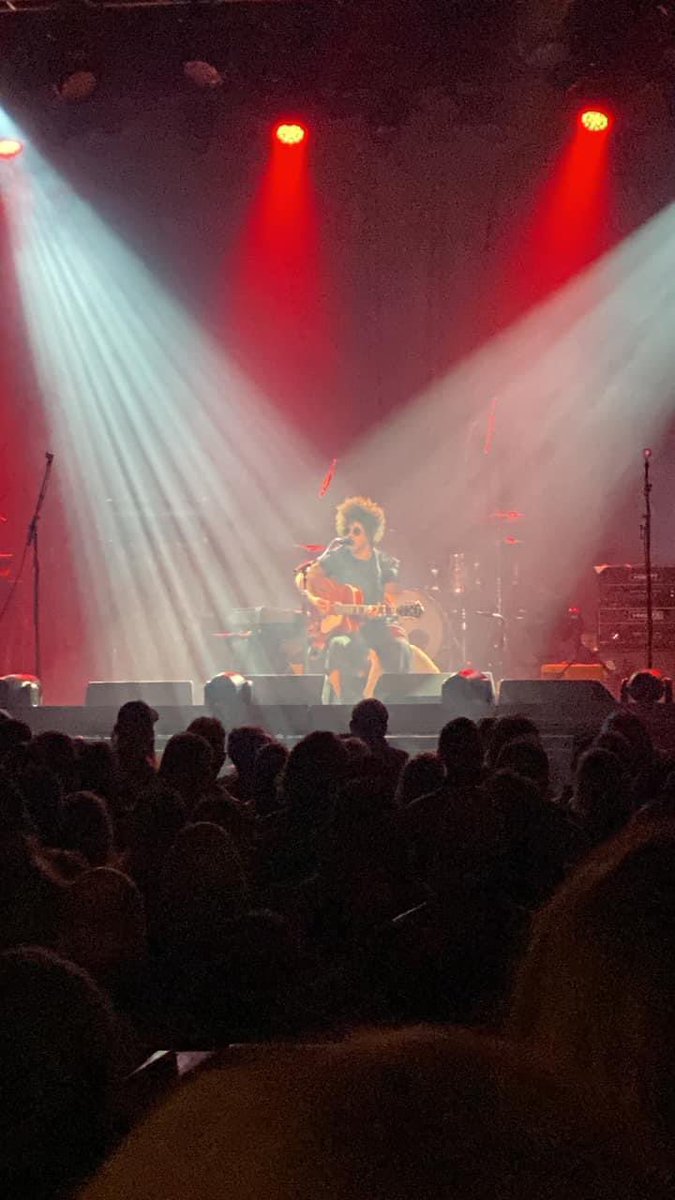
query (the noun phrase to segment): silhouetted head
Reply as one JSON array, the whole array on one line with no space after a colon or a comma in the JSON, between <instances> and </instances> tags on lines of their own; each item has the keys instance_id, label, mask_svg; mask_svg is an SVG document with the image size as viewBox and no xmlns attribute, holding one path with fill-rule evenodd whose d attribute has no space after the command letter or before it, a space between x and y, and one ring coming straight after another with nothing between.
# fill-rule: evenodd
<instances>
[{"instance_id":1,"label":"silhouetted head","mask_svg":"<svg viewBox=\"0 0 675 1200\"><path fill-rule=\"evenodd\" d=\"M113 1058L113 1019L106 998L82 970L44 950L24 947L0 955L0 1188L2 1195L43 1200L64 1194L94 1170L106 1150L110 1128Z\"/></svg>"},{"instance_id":2,"label":"silhouetted head","mask_svg":"<svg viewBox=\"0 0 675 1200\"><path fill-rule=\"evenodd\" d=\"M477 722L477 727L484 757L487 753L491 742L492 734L497 717L481 717Z\"/></svg>"},{"instance_id":3,"label":"silhouetted head","mask_svg":"<svg viewBox=\"0 0 675 1200\"><path fill-rule=\"evenodd\" d=\"M260 747L256 756L253 772L251 788L251 798L257 815L262 816L277 809L280 805L279 789L280 779L288 758L288 750L281 742L271 741Z\"/></svg>"},{"instance_id":4,"label":"silhouetted head","mask_svg":"<svg viewBox=\"0 0 675 1200\"><path fill-rule=\"evenodd\" d=\"M634 749L630 742L617 731L600 733L592 743L592 748L602 749L610 753L619 760L626 771L632 774L635 769L636 757Z\"/></svg>"},{"instance_id":5,"label":"silhouetted head","mask_svg":"<svg viewBox=\"0 0 675 1200\"><path fill-rule=\"evenodd\" d=\"M359 777L368 772L369 766L373 762L372 750L363 739L352 734L338 734L340 740L347 751L349 762L348 774L354 778Z\"/></svg>"},{"instance_id":6,"label":"silhouetted head","mask_svg":"<svg viewBox=\"0 0 675 1200\"><path fill-rule=\"evenodd\" d=\"M353 708L350 721L350 730L352 734L366 741L383 738L387 734L389 714L386 705L376 698L369 698L361 701Z\"/></svg>"},{"instance_id":7,"label":"silhouetted head","mask_svg":"<svg viewBox=\"0 0 675 1200\"><path fill-rule=\"evenodd\" d=\"M549 787L550 770L548 756L540 743L526 739L508 741L502 748L496 760L496 770L512 772L528 779L540 789L542 795L546 795Z\"/></svg>"},{"instance_id":8,"label":"silhouetted head","mask_svg":"<svg viewBox=\"0 0 675 1200\"><path fill-rule=\"evenodd\" d=\"M512 1031L540 1047L553 1069L563 1077L583 1081L595 1091L595 1103L609 1113L626 1139L635 1139L654 1160L665 1155L672 1167L675 1156L675 1035L672 1015L675 1010L675 974L672 967L675 951L675 824L634 825L601 846L579 867L535 919L530 946L516 986Z\"/></svg>"},{"instance_id":9,"label":"silhouetted head","mask_svg":"<svg viewBox=\"0 0 675 1200\"><path fill-rule=\"evenodd\" d=\"M449 785L470 786L479 782L482 774L483 754L481 741L476 724L466 717L458 717L448 722L441 730L438 743L438 755L445 768Z\"/></svg>"},{"instance_id":10,"label":"silhouetted head","mask_svg":"<svg viewBox=\"0 0 675 1200\"><path fill-rule=\"evenodd\" d=\"M247 905L247 885L242 865L233 840L224 829L214 823L201 822L183 827L165 859L161 874L159 893L159 915L165 937L172 941L184 941L194 950L209 942L224 920L241 914Z\"/></svg>"},{"instance_id":11,"label":"silhouetted head","mask_svg":"<svg viewBox=\"0 0 675 1200\"><path fill-rule=\"evenodd\" d=\"M260 749L272 740L270 736L264 729L254 726L240 726L231 730L227 743L227 752L241 779L250 780L252 775L257 754Z\"/></svg>"},{"instance_id":12,"label":"silhouetted head","mask_svg":"<svg viewBox=\"0 0 675 1200\"><path fill-rule=\"evenodd\" d=\"M31 728L25 723L12 717L0 723L0 763L12 757L19 747L28 745L32 737Z\"/></svg>"},{"instance_id":13,"label":"silhouetted head","mask_svg":"<svg viewBox=\"0 0 675 1200\"><path fill-rule=\"evenodd\" d=\"M429 752L423 752L408 760L404 765L401 772L395 798L397 805L406 806L416 799L437 790L444 782L446 773L444 765L439 755Z\"/></svg>"},{"instance_id":14,"label":"silhouetted head","mask_svg":"<svg viewBox=\"0 0 675 1200\"><path fill-rule=\"evenodd\" d=\"M226 731L221 721L215 717L202 716L194 719L188 727L187 732L200 736L210 744L212 755L212 778L217 778L224 764L226 757Z\"/></svg>"},{"instance_id":15,"label":"silhouetted head","mask_svg":"<svg viewBox=\"0 0 675 1200\"><path fill-rule=\"evenodd\" d=\"M585 1110L584 1097L568 1096L513 1048L459 1031L419 1031L380 1033L330 1046L275 1048L207 1069L174 1093L129 1137L103 1173L85 1192L85 1200L117 1200L122 1196L142 1196L144 1200L184 1200L198 1193L201 1200L216 1200L233 1193L240 1200L513 1200L656 1200L658 1186L639 1177L610 1133L596 1127L596 1113Z\"/></svg>"},{"instance_id":16,"label":"silhouetted head","mask_svg":"<svg viewBox=\"0 0 675 1200\"><path fill-rule=\"evenodd\" d=\"M329 731L317 731L308 735L295 745L289 754L282 778L282 791L285 800L290 803L324 795L334 790L347 774L349 766L348 752L339 737Z\"/></svg>"},{"instance_id":17,"label":"silhouetted head","mask_svg":"<svg viewBox=\"0 0 675 1200\"><path fill-rule=\"evenodd\" d=\"M112 748L109 742L102 740L82 741L77 747L78 755L78 769L80 786L81 790L92 791L108 800L114 800L116 789L116 780L114 758Z\"/></svg>"},{"instance_id":18,"label":"silhouetted head","mask_svg":"<svg viewBox=\"0 0 675 1200\"><path fill-rule=\"evenodd\" d=\"M499 770L489 776L484 785L484 793L490 804L501 819L505 844L510 848L524 843L528 835L536 825L537 820L541 812L541 791L532 781L511 771Z\"/></svg>"},{"instance_id":19,"label":"silhouetted head","mask_svg":"<svg viewBox=\"0 0 675 1200\"><path fill-rule=\"evenodd\" d=\"M33 838L22 832L5 832L0 838L0 949L26 944L52 945L54 925L57 919L64 885L57 873L50 869L48 858L42 855Z\"/></svg>"},{"instance_id":20,"label":"silhouetted head","mask_svg":"<svg viewBox=\"0 0 675 1200\"><path fill-rule=\"evenodd\" d=\"M129 842L130 855L129 866L130 874L142 889L150 887L177 835L187 822L187 808L177 792L165 787L156 787L139 796L131 818Z\"/></svg>"},{"instance_id":21,"label":"silhouetted head","mask_svg":"<svg viewBox=\"0 0 675 1200\"><path fill-rule=\"evenodd\" d=\"M0 837L4 834L21 833L29 834L36 831L31 821L21 791L7 778L0 775Z\"/></svg>"},{"instance_id":22,"label":"silhouetted head","mask_svg":"<svg viewBox=\"0 0 675 1200\"><path fill-rule=\"evenodd\" d=\"M77 755L75 742L64 733L52 731L39 734L31 740L29 752L30 760L50 770L58 777L65 794L77 788Z\"/></svg>"},{"instance_id":23,"label":"silhouetted head","mask_svg":"<svg viewBox=\"0 0 675 1200\"><path fill-rule=\"evenodd\" d=\"M499 717L495 720L489 734L489 741L486 758L486 764L491 770L494 766L503 746L509 741L524 740L540 741L540 735L535 723L527 717L515 715Z\"/></svg>"},{"instance_id":24,"label":"silhouetted head","mask_svg":"<svg viewBox=\"0 0 675 1200\"><path fill-rule=\"evenodd\" d=\"M163 752L159 770L160 781L166 786L178 792L189 810L193 809L212 783L213 776L211 747L205 739L194 733L179 733L170 738Z\"/></svg>"},{"instance_id":25,"label":"silhouetted head","mask_svg":"<svg viewBox=\"0 0 675 1200\"><path fill-rule=\"evenodd\" d=\"M125 874L108 867L99 867L79 874L67 891L64 901L59 948L66 957L89 971L97 979L105 985L117 973L142 961L146 952L146 928L143 902L138 888Z\"/></svg>"},{"instance_id":26,"label":"silhouetted head","mask_svg":"<svg viewBox=\"0 0 675 1200\"><path fill-rule=\"evenodd\" d=\"M601 733L617 733L629 742L638 758L644 763L650 761L653 754L653 745L650 733L641 719L636 714L625 710L614 711L604 721Z\"/></svg>"},{"instance_id":27,"label":"silhouetted head","mask_svg":"<svg viewBox=\"0 0 675 1200\"><path fill-rule=\"evenodd\" d=\"M138 759L150 760L154 757L155 735L155 725L158 719L158 713L142 700L125 702L119 709L113 731L113 742L121 759L131 761Z\"/></svg>"},{"instance_id":28,"label":"silhouetted head","mask_svg":"<svg viewBox=\"0 0 675 1200\"><path fill-rule=\"evenodd\" d=\"M141 700L133 700L123 704L118 711L114 732L119 733L135 732L142 733L154 733L154 727L158 719L158 712L145 702Z\"/></svg>"},{"instance_id":29,"label":"silhouetted head","mask_svg":"<svg viewBox=\"0 0 675 1200\"><path fill-rule=\"evenodd\" d=\"M581 817L585 829L594 844L604 840L618 832L630 820L632 809L629 792L629 778L625 769L617 757L602 748L592 748L581 756L576 766L571 804L574 811Z\"/></svg>"},{"instance_id":30,"label":"silhouetted head","mask_svg":"<svg viewBox=\"0 0 675 1200\"><path fill-rule=\"evenodd\" d=\"M114 853L114 835L112 822L105 801L91 792L81 791L72 794L64 799L61 809L60 820L60 843L64 848L81 854L92 867L107 865Z\"/></svg>"}]
</instances>

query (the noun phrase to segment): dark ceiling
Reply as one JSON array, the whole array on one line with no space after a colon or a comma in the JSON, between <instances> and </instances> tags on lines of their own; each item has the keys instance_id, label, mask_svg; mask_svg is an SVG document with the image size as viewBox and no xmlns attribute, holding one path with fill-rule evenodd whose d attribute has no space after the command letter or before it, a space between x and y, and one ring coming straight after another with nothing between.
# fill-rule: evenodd
<instances>
[{"instance_id":1,"label":"dark ceiling","mask_svg":"<svg viewBox=\"0 0 675 1200\"><path fill-rule=\"evenodd\" d=\"M501 105L505 93L522 90L535 75L565 90L590 77L608 90L630 92L654 82L670 93L675 83L675 0L487 0L276 0L169 3L135 0L45 0L45 8L9 12L7 8L30 0L0 0L0 98L9 109L27 103L33 111L54 104L54 86L75 70L88 69L98 77L97 103L125 95L149 95L183 86L180 66L185 60L204 59L220 71L229 101L254 104L315 104L331 116L376 106L394 123L404 112L407 99L423 88L440 87L460 97L480 91L487 104Z\"/></svg>"}]
</instances>

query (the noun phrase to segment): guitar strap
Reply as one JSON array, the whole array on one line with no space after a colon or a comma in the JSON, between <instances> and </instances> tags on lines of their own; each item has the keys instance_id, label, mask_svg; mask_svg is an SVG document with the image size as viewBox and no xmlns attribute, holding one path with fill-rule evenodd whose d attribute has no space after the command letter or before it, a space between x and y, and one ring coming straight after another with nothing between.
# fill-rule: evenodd
<instances>
[{"instance_id":1,"label":"guitar strap","mask_svg":"<svg viewBox=\"0 0 675 1200\"><path fill-rule=\"evenodd\" d=\"M376 562L377 588L378 595L383 602L384 599L384 590L382 576L382 571L381 552L376 548L374 551L374 555Z\"/></svg>"}]
</instances>

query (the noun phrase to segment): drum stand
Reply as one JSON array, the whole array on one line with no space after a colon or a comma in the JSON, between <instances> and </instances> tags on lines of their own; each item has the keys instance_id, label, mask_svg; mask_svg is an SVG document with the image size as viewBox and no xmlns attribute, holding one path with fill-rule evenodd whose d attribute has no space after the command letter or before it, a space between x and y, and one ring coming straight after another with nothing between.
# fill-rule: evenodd
<instances>
[{"instance_id":1,"label":"drum stand","mask_svg":"<svg viewBox=\"0 0 675 1200\"><path fill-rule=\"evenodd\" d=\"M459 607L453 607L453 617L456 612L459 618L459 636L454 636L453 640L459 652L461 668L466 667L468 658L467 635L468 630L466 600L467 576L465 557L464 553L453 553L452 558L452 591L454 601L459 600Z\"/></svg>"},{"instance_id":2,"label":"drum stand","mask_svg":"<svg viewBox=\"0 0 675 1200\"><path fill-rule=\"evenodd\" d=\"M507 656L508 642L507 619L504 613L504 587L503 538L499 537L497 555L497 573L495 583L495 610L493 614L493 619L497 624L496 636L493 642L493 647L497 652L496 661L490 664L500 675L504 669Z\"/></svg>"},{"instance_id":3,"label":"drum stand","mask_svg":"<svg viewBox=\"0 0 675 1200\"><path fill-rule=\"evenodd\" d=\"M310 668L311 649L309 635L309 628L311 620L314 615L314 610L307 597L307 577L309 569L313 564L313 560L306 560L295 568L294 575L297 580L298 575L302 578L301 597L301 609L304 620L303 651L303 673L308 675Z\"/></svg>"},{"instance_id":4,"label":"drum stand","mask_svg":"<svg viewBox=\"0 0 675 1200\"><path fill-rule=\"evenodd\" d=\"M459 657L460 669L467 665L467 611L464 601L464 588L460 579L457 575L458 561L463 555L452 554L453 564L452 573L453 585L451 589L454 602L461 595L462 607L458 609L456 603L448 604L449 597L447 589L443 590L439 583L440 570L438 566L431 566L429 570L434 581L429 590L437 600L443 616L445 633L444 641L439 657L444 669L452 672L458 669L456 661ZM454 617L459 614L460 625L458 634Z\"/></svg>"}]
</instances>

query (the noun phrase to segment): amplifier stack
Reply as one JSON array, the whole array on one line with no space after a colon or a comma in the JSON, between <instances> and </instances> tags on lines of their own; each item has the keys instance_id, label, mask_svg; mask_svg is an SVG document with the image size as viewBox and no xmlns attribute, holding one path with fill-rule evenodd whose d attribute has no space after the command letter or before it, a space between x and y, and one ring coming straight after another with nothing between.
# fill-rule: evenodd
<instances>
[{"instance_id":1,"label":"amplifier stack","mask_svg":"<svg viewBox=\"0 0 675 1200\"><path fill-rule=\"evenodd\" d=\"M607 660L613 660L621 671L646 665L647 623L646 575L644 567L622 566L605 566L598 569L599 596L597 638L599 655ZM669 669L675 649L675 567L653 567L651 573L652 584L653 642L655 664Z\"/></svg>"}]
</instances>

